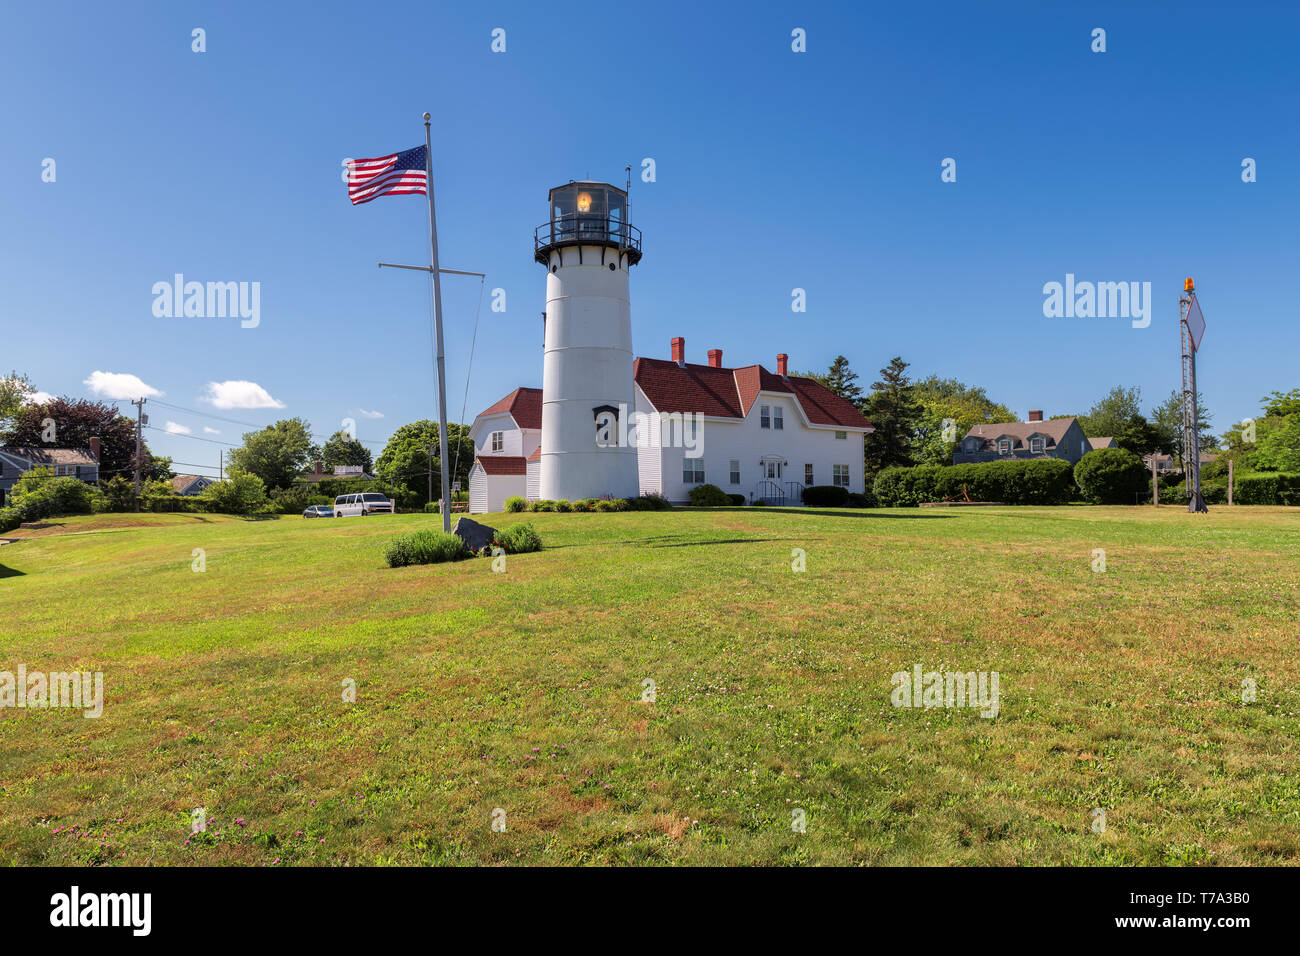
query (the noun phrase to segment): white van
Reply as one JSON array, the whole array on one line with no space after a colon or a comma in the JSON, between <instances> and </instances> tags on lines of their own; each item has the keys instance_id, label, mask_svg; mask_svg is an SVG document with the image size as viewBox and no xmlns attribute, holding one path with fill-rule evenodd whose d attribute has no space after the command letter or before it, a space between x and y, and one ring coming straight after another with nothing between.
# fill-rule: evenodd
<instances>
[{"instance_id":1,"label":"white van","mask_svg":"<svg viewBox=\"0 0 1300 956\"><path fill-rule=\"evenodd\" d=\"M336 517L361 515L365 516L377 513L394 513L394 506L392 501L382 494L376 493L359 493L337 496L334 502L334 513Z\"/></svg>"}]
</instances>

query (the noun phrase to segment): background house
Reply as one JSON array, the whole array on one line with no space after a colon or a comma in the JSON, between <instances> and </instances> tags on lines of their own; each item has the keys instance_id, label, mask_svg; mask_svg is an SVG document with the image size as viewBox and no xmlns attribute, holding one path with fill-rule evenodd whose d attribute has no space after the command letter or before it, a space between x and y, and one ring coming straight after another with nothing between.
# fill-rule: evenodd
<instances>
[{"instance_id":1,"label":"background house","mask_svg":"<svg viewBox=\"0 0 1300 956\"><path fill-rule=\"evenodd\" d=\"M958 444L954 452L954 464L1024 459L1059 458L1074 464L1093 448L1074 417L1044 420L1042 410L1030 410L1028 421L975 425Z\"/></svg>"},{"instance_id":2,"label":"background house","mask_svg":"<svg viewBox=\"0 0 1300 956\"><path fill-rule=\"evenodd\" d=\"M204 489L215 483L217 479L205 476L178 474L171 479L172 490L175 494L183 496L195 496L201 494Z\"/></svg>"},{"instance_id":3,"label":"background house","mask_svg":"<svg viewBox=\"0 0 1300 956\"><path fill-rule=\"evenodd\" d=\"M22 474L33 469L42 467L51 469L57 477L76 477L92 485L98 483L100 448L99 438L91 437L88 448L72 449L20 446L0 446L0 506L7 504L14 484Z\"/></svg>"},{"instance_id":4,"label":"background house","mask_svg":"<svg viewBox=\"0 0 1300 956\"><path fill-rule=\"evenodd\" d=\"M1090 450L1098 450L1104 448L1113 448L1118 447L1114 437L1097 437L1088 439Z\"/></svg>"}]
</instances>

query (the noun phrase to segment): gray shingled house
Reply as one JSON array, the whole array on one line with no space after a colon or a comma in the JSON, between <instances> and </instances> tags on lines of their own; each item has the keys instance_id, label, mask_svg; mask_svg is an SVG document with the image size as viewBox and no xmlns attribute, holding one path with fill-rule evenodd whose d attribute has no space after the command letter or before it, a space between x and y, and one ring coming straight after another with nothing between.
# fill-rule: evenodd
<instances>
[{"instance_id":1,"label":"gray shingled house","mask_svg":"<svg viewBox=\"0 0 1300 956\"><path fill-rule=\"evenodd\" d=\"M957 445L954 454L954 464L991 462L1006 460L1052 458L1067 459L1072 465L1093 448L1074 417L1044 420L1042 410L1030 410L1028 422L982 424L974 426Z\"/></svg>"}]
</instances>

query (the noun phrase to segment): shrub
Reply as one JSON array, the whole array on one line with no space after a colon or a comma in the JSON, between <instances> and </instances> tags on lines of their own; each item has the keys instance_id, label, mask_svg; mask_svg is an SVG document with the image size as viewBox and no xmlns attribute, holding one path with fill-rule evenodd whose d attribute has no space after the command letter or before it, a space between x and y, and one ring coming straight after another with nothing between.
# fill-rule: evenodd
<instances>
[{"instance_id":1,"label":"shrub","mask_svg":"<svg viewBox=\"0 0 1300 956\"><path fill-rule=\"evenodd\" d=\"M22 522L22 520L17 509L12 507L0 507L0 534L17 528Z\"/></svg>"},{"instance_id":2,"label":"shrub","mask_svg":"<svg viewBox=\"0 0 1300 956\"><path fill-rule=\"evenodd\" d=\"M567 500L562 499L554 501L554 507L556 512L564 513L568 513L572 511L572 504Z\"/></svg>"},{"instance_id":3,"label":"shrub","mask_svg":"<svg viewBox=\"0 0 1300 956\"><path fill-rule=\"evenodd\" d=\"M691 488L689 495L690 505L698 507L707 507L726 506L730 504L729 496L716 485L706 483Z\"/></svg>"},{"instance_id":4,"label":"shrub","mask_svg":"<svg viewBox=\"0 0 1300 956\"><path fill-rule=\"evenodd\" d=\"M530 524L517 524L502 530L497 535L497 541L507 554L518 554L539 551L542 547L542 539Z\"/></svg>"},{"instance_id":5,"label":"shrub","mask_svg":"<svg viewBox=\"0 0 1300 956\"><path fill-rule=\"evenodd\" d=\"M1056 459L1035 459L947 466L931 465L885 468L876 477L871 491L878 507L899 507L914 506L922 502L962 499L963 491L974 501L994 501L1009 504L1062 504L1070 501L1074 493L1071 467L1067 461Z\"/></svg>"},{"instance_id":6,"label":"shrub","mask_svg":"<svg viewBox=\"0 0 1300 956\"><path fill-rule=\"evenodd\" d=\"M504 503L504 510L508 513L516 513L524 511L528 509L529 503L525 497L521 496L509 496Z\"/></svg>"},{"instance_id":7,"label":"shrub","mask_svg":"<svg viewBox=\"0 0 1300 956\"><path fill-rule=\"evenodd\" d=\"M23 474L15 483L12 490L12 505L22 516L23 522L54 516L91 513L103 498L92 486L74 477L55 477L54 472L47 468L37 468Z\"/></svg>"},{"instance_id":8,"label":"shrub","mask_svg":"<svg viewBox=\"0 0 1300 956\"><path fill-rule=\"evenodd\" d=\"M847 488L833 485L829 486L821 485L806 487L803 492L803 503L808 506L817 507L844 507L848 503L849 493Z\"/></svg>"},{"instance_id":9,"label":"shrub","mask_svg":"<svg viewBox=\"0 0 1300 956\"><path fill-rule=\"evenodd\" d=\"M431 502L427 502L423 507L423 512L427 514L440 514L440 504L437 500Z\"/></svg>"},{"instance_id":10,"label":"shrub","mask_svg":"<svg viewBox=\"0 0 1300 956\"><path fill-rule=\"evenodd\" d=\"M660 494L647 492L641 494L638 498L628 499L629 503L633 510L669 510L673 507L670 502Z\"/></svg>"},{"instance_id":11,"label":"shrub","mask_svg":"<svg viewBox=\"0 0 1300 956\"><path fill-rule=\"evenodd\" d=\"M752 506L767 506L767 500L760 498L752 502Z\"/></svg>"},{"instance_id":12,"label":"shrub","mask_svg":"<svg viewBox=\"0 0 1300 956\"><path fill-rule=\"evenodd\" d=\"M217 482L207 487L198 497L201 506L212 512L247 516L257 512L268 504L264 485L262 479L249 473L232 469L227 480Z\"/></svg>"},{"instance_id":13,"label":"shrub","mask_svg":"<svg viewBox=\"0 0 1300 956\"><path fill-rule=\"evenodd\" d=\"M1149 488L1149 475L1140 458L1131 451L1118 448L1107 448L1093 451L1084 455L1074 469L1075 480L1085 501L1096 504L1133 504L1137 496Z\"/></svg>"},{"instance_id":14,"label":"shrub","mask_svg":"<svg viewBox=\"0 0 1300 956\"><path fill-rule=\"evenodd\" d=\"M605 499L597 499L591 505L592 511L599 512L611 512L615 510L612 501Z\"/></svg>"},{"instance_id":15,"label":"shrub","mask_svg":"<svg viewBox=\"0 0 1300 956\"><path fill-rule=\"evenodd\" d=\"M875 502L873 497L869 494L864 494L850 493L845 506L852 508L866 508L875 507Z\"/></svg>"},{"instance_id":16,"label":"shrub","mask_svg":"<svg viewBox=\"0 0 1300 956\"><path fill-rule=\"evenodd\" d=\"M528 510L535 512L551 512L555 511L555 501L547 499L540 499L531 503Z\"/></svg>"},{"instance_id":17,"label":"shrub","mask_svg":"<svg viewBox=\"0 0 1300 956\"><path fill-rule=\"evenodd\" d=\"M573 512L586 513L592 511L592 503L588 500L584 499L572 502L571 507Z\"/></svg>"},{"instance_id":18,"label":"shrub","mask_svg":"<svg viewBox=\"0 0 1300 956\"><path fill-rule=\"evenodd\" d=\"M114 512L125 512L133 510L135 499L133 482L119 475L105 481L101 481L100 490L103 495L103 504L104 510Z\"/></svg>"},{"instance_id":19,"label":"shrub","mask_svg":"<svg viewBox=\"0 0 1300 956\"><path fill-rule=\"evenodd\" d=\"M385 548L384 556L388 566L392 568L418 564L438 563L457 560L470 556L461 538L454 534L432 529L422 529L400 535L391 540Z\"/></svg>"},{"instance_id":20,"label":"shrub","mask_svg":"<svg viewBox=\"0 0 1300 956\"><path fill-rule=\"evenodd\" d=\"M728 494L729 503L735 506L742 506L746 504L746 497L742 494Z\"/></svg>"}]
</instances>

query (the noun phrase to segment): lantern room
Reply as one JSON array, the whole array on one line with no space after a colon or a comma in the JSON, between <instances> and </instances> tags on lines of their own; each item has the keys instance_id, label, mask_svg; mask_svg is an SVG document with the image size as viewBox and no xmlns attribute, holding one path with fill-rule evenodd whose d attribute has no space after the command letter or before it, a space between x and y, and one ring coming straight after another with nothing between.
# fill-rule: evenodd
<instances>
[{"instance_id":1,"label":"lantern room","mask_svg":"<svg viewBox=\"0 0 1300 956\"><path fill-rule=\"evenodd\" d=\"M583 181L552 188L548 196L550 220L535 229L535 258L540 263L548 265L552 251L576 245L581 259L581 246L602 246L613 249L626 256L628 265L636 264L641 258L641 232L628 223L627 191L606 183Z\"/></svg>"}]
</instances>

